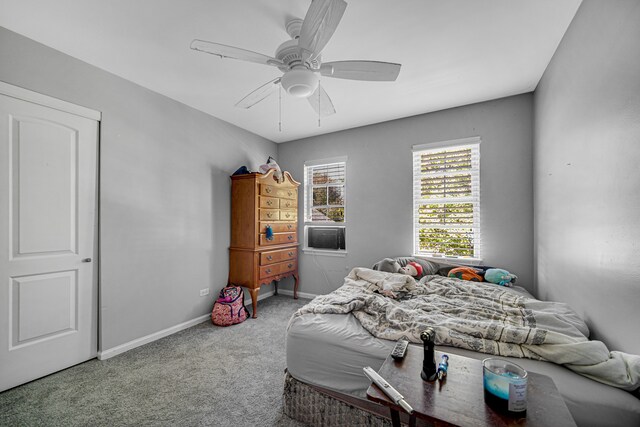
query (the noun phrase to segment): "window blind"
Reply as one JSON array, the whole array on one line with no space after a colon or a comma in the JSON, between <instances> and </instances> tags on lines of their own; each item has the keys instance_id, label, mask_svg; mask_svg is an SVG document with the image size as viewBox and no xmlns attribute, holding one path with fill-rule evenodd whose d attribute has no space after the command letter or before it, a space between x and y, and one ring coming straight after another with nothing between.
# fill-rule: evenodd
<instances>
[{"instance_id":1,"label":"window blind","mask_svg":"<svg viewBox=\"0 0 640 427\"><path fill-rule=\"evenodd\" d=\"M479 259L481 255L480 208L480 155L479 150L480 138L470 138L465 140L436 144L437 148L425 148L429 145L414 146L413 157L414 245L415 255Z\"/></svg>"},{"instance_id":2,"label":"window blind","mask_svg":"<svg viewBox=\"0 0 640 427\"><path fill-rule=\"evenodd\" d=\"M305 193L304 202L305 222L333 222L344 223L346 219L345 217L346 197L346 162L342 161L331 163L305 165Z\"/></svg>"}]
</instances>

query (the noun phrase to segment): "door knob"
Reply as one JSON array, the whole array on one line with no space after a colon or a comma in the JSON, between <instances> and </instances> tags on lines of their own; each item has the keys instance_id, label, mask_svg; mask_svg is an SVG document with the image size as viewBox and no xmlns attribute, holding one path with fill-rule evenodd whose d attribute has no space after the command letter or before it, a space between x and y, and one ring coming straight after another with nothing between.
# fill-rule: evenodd
<instances>
[{"instance_id":1,"label":"door knob","mask_svg":"<svg viewBox=\"0 0 640 427\"><path fill-rule=\"evenodd\" d=\"M92 261L92 259L90 258L86 258L82 259L82 262L87 263L93 262Z\"/></svg>"}]
</instances>

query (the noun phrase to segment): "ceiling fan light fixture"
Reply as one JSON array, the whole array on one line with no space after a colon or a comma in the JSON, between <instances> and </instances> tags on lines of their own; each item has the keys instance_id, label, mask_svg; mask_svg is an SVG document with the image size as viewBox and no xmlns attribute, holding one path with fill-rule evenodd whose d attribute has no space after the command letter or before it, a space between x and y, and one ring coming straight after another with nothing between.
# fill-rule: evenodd
<instances>
[{"instance_id":1,"label":"ceiling fan light fixture","mask_svg":"<svg viewBox=\"0 0 640 427\"><path fill-rule=\"evenodd\" d=\"M319 74L304 68L298 68L286 72L282 77L281 82L282 86L290 96L303 98L308 97L313 94L318 86L319 80Z\"/></svg>"}]
</instances>

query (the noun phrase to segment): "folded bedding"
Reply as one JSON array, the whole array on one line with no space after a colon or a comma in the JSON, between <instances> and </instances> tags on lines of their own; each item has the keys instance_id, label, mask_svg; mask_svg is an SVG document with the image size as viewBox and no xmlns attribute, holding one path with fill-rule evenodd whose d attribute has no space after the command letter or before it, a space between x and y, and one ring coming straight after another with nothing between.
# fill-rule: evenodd
<instances>
[{"instance_id":1,"label":"folded bedding","mask_svg":"<svg viewBox=\"0 0 640 427\"><path fill-rule=\"evenodd\" d=\"M292 319L307 314L352 314L367 331L376 338L394 341L405 335L413 342L420 343L419 333L428 326L436 329L436 345L444 345L492 355L547 361L562 365L579 374L608 385L626 390L634 390L640 388L640 356L608 350L603 342L588 340L589 330L581 318L566 304L541 301L497 286L432 275L426 276L417 283L408 276L362 268L354 268L345 279L344 284L334 292L318 297L295 313ZM393 291L394 298L389 297L389 290Z\"/></svg>"}]
</instances>

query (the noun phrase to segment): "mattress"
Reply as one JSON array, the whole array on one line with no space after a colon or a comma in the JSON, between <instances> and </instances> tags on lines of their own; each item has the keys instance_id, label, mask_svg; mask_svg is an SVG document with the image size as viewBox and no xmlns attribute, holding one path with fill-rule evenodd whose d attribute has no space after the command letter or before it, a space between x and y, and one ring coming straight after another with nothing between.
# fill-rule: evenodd
<instances>
[{"instance_id":1,"label":"mattress","mask_svg":"<svg viewBox=\"0 0 640 427\"><path fill-rule=\"evenodd\" d=\"M368 365L378 370L394 346L396 342L376 338L361 326L358 320L350 314L306 314L292 319L287 335L286 346L287 370L297 380L310 384L357 396L364 397L370 382L363 374L362 368ZM640 401L628 392L583 377L559 365L528 359L504 358L518 364L527 370L552 377L576 422L580 426L640 426ZM447 352L481 360L489 356L488 355L467 350L448 347L436 347L440 351Z\"/></svg>"}]
</instances>

